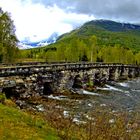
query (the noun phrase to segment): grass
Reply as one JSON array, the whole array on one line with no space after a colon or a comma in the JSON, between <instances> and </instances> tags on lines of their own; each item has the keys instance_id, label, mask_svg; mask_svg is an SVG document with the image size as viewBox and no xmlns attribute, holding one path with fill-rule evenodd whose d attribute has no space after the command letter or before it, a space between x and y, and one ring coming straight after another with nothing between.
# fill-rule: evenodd
<instances>
[{"instance_id":1,"label":"grass","mask_svg":"<svg viewBox=\"0 0 140 140\"><path fill-rule=\"evenodd\" d=\"M55 130L49 126L48 125L44 120L39 117L36 116L36 117L32 115L32 116L13 107L6 106L2 104L0 104L0 139L3 140L59 140L59 137L57 137Z\"/></svg>"},{"instance_id":2,"label":"grass","mask_svg":"<svg viewBox=\"0 0 140 140\"><path fill-rule=\"evenodd\" d=\"M20 63L23 62L21 63L32 62L45 62L45 59L43 59L37 58L39 59L35 58L21 58L23 59L18 59L17 58L16 63Z\"/></svg>"}]
</instances>

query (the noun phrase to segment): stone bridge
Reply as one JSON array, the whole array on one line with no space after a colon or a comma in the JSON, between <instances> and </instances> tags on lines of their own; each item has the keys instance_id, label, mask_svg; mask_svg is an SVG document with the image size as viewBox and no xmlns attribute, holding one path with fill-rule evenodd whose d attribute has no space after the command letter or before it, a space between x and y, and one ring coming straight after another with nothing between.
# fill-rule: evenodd
<instances>
[{"instance_id":1,"label":"stone bridge","mask_svg":"<svg viewBox=\"0 0 140 140\"><path fill-rule=\"evenodd\" d=\"M105 63L88 63L83 62L79 63L63 63L57 64L38 63L24 64L8 65L1 65L0 68L0 92L5 92L7 97L13 96L18 98L19 96L22 98L27 98L31 96L44 95L46 95L52 93L60 93L66 91L68 91L74 88L85 88L97 86L102 86L105 82L110 81L126 80L132 78L139 77L140 75L140 66L134 65L129 65Z\"/></svg>"}]
</instances>

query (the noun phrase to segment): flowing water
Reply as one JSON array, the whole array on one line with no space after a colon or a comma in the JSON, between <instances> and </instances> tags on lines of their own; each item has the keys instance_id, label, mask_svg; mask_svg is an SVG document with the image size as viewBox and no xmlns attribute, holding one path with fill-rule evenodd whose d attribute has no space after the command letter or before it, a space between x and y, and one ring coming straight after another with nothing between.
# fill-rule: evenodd
<instances>
[{"instance_id":1,"label":"flowing water","mask_svg":"<svg viewBox=\"0 0 140 140\"><path fill-rule=\"evenodd\" d=\"M101 107L112 112L123 112L121 111L128 112L140 112L140 78L136 79L122 82L111 82L107 84L102 88L98 87L94 92L84 91L86 90L80 91L79 90L79 95L73 97L65 96L54 96L52 95L48 97L54 100L59 100L60 103L59 106L60 107L64 109L64 116L68 116L69 114L73 113L75 117L75 121L80 120L81 120L82 117L88 117L88 113L89 114L94 111L97 107Z\"/></svg>"}]
</instances>

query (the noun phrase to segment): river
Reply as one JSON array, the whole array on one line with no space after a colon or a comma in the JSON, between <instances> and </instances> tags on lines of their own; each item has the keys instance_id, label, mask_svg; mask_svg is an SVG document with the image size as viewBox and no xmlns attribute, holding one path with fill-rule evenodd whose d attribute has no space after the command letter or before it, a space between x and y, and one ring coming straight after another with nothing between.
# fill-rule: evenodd
<instances>
[{"instance_id":1,"label":"river","mask_svg":"<svg viewBox=\"0 0 140 140\"><path fill-rule=\"evenodd\" d=\"M110 82L103 87L104 88L98 87L96 88L94 92L84 91L86 90L80 90L78 95L75 96L74 94L70 96L64 95L66 96L57 96L51 95L47 97L51 100L54 100L59 102L59 104L55 107L59 108L63 108L64 112L64 116L66 116L66 117L71 114L73 114L75 120L78 121L82 121L90 115L88 114L90 114L99 107L109 111L112 112L129 112L127 113L136 112L140 112L140 78L137 79L136 79L120 82Z\"/></svg>"}]
</instances>

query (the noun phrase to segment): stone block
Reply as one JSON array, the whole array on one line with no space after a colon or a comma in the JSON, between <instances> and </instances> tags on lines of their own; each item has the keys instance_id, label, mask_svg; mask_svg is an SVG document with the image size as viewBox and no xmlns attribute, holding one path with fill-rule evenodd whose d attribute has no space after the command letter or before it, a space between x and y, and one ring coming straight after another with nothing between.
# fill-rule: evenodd
<instances>
[{"instance_id":1,"label":"stone block","mask_svg":"<svg viewBox=\"0 0 140 140\"><path fill-rule=\"evenodd\" d=\"M24 81L21 79L16 79L16 84L24 84Z\"/></svg>"}]
</instances>

